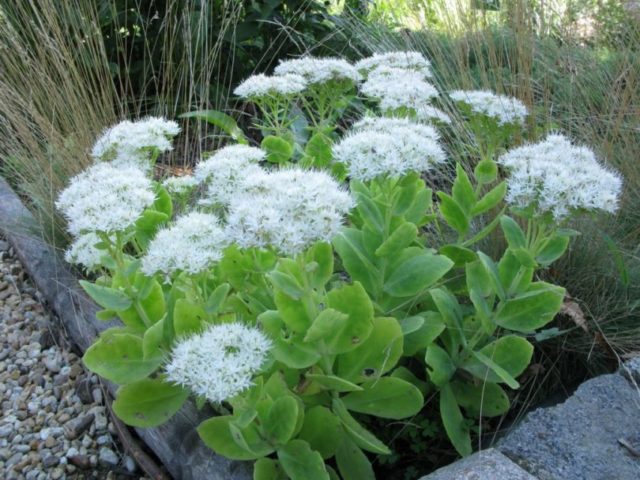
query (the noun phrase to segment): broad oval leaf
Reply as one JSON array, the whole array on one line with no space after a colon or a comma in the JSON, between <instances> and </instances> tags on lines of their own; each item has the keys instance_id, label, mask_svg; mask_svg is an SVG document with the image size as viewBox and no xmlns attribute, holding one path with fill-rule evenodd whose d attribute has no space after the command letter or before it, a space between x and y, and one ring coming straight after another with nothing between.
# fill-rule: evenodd
<instances>
[{"instance_id":1,"label":"broad oval leaf","mask_svg":"<svg viewBox=\"0 0 640 480\"><path fill-rule=\"evenodd\" d=\"M363 391L350 393L341 399L348 409L355 412L368 414L383 418L396 419L403 419L417 414L422 408L424 400L420 390L410 383L395 377L383 377L383 378L362 384Z\"/></svg>"},{"instance_id":2,"label":"broad oval leaf","mask_svg":"<svg viewBox=\"0 0 640 480\"><path fill-rule=\"evenodd\" d=\"M479 352L482 357L474 356L461 365L463 369L471 373L476 377L483 381L496 382L506 382L503 374L502 376L492 368L493 364L497 365L508 375L514 379L524 371L530 363L533 352L533 346L525 338L513 335L509 335L500 338L482 348ZM483 359L489 359L492 364L488 364Z\"/></svg>"},{"instance_id":3,"label":"broad oval leaf","mask_svg":"<svg viewBox=\"0 0 640 480\"><path fill-rule=\"evenodd\" d=\"M291 480L331 480L325 467L324 462L319 452L311 450L309 445L305 440L296 439L281 447L277 451L278 459L286 473Z\"/></svg>"},{"instance_id":4,"label":"broad oval leaf","mask_svg":"<svg viewBox=\"0 0 640 480\"><path fill-rule=\"evenodd\" d=\"M460 455L465 456L472 454L472 449L469 428L461 412L454 394L449 384L444 384L440 390L440 413L446 432L454 447Z\"/></svg>"},{"instance_id":5,"label":"broad oval leaf","mask_svg":"<svg viewBox=\"0 0 640 480\"><path fill-rule=\"evenodd\" d=\"M147 428L157 426L165 422L179 410L189 396L189 391L177 385L166 382L159 378L146 378L139 381L120 387L117 392L116 399L113 403L113 410L122 421L131 426Z\"/></svg>"},{"instance_id":6,"label":"broad oval leaf","mask_svg":"<svg viewBox=\"0 0 640 480\"><path fill-rule=\"evenodd\" d=\"M262 454L258 454L245 449L239 446L231 433L230 424L236 419L232 416L228 415L209 418L200 424L197 429L199 435L205 444L216 453L233 460L253 460L265 456Z\"/></svg>"},{"instance_id":7,"label":"broad oval leaf","mask_svg":"<svg viewBox=\"0 0 640 480\"><path fill-rule=\"evenodd\" d=\"M162 355L145 360L143 346L143 339L136 335L121 333L98 339L84 354L83 361L89 370L117 384L126 384L141 380L151 374L159 367L163 360Z\"/></svg>"},{"instance_id":8,"label":"broad oval leaf","mask_svg":"<svg viewBox=\"0 0 640 480\"><path fill-rule=\"evenodd\" d=\"M298 418L298 412L299 408L297 400L290 396L282 396L274 401L270 408L265 421L262 426L264 432L271 441L280 444L285 444L290 440L294 433Z\"/></svg>"},{"instance_id":9,"label":"broad oval leaf","mask_svg":"<svg viewBox=\"0 0 640 480\"><path fill-rule=\"evenodd\" d=\"M123 292L117 289L101 286L84 280L80 280L79 283L88 295L99 305L105 309L116 311L116 312L128 309L132 304L132 299Z\"/></svg>"},{"instance_id":10,"label":"broad oval leaf","mask_svg":"<svg viewBox=\"0 0 640 480\"><path fill-rule=\"evenodd\" d=\"M323 406L316 406L308 409L305 413L304 422L298 438L307 441L312 449L318 451L324 459L330 458L335 454L339 444L340 438L344 435L339 418L335 415L327 408Z\"/></svg>"},{"instance_id":11,"label":"broad oval leaf","mask_svg":"<svg viewBox=\"0 0 640 480\"><path fill-rule=\"evenodd\" d=\"M502 302L496 312L494 319L495 323L504 328L520 332L531 332L548 324L560 310L565 293L565 288L544 282L536 282L531 284L527 292Z\"/></svg>"},{"instance_id":12,"label":"broad oval leaf","mask_svg":"<svg viewBox=\"0 0 640 480\"><path fill-rule=\"evenodd\" d=\"M446 274L453 267L454 262L445 256L438 255L427 254L416 256L409 259L398 266L391 274L384 285L384 291L395 297L407 297L416 295L431 286Z\"/></svg>"}]
</instances>

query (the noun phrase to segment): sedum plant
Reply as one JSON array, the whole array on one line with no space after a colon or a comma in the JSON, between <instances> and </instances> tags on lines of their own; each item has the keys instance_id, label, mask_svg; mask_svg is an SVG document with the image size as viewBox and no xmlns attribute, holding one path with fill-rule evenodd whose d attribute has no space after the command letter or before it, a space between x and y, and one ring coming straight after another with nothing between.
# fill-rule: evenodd
<instances>
[{"instance_id":1,"label":"sedum plant","mask_svg":"<svg viewBox=\"0 0 640 480\"><path fill-rule=\"evenodd\" d=\"M431 83L430 63L416 52L394 52L365 59L353 66L342 60L305 58L283 62L271 77L257 75L242 83L235 92L257 105L260 114L255 123L265 138L260 148L243 144L225 146L196 165L193 176L153 180L150 167L178 129L171 121L148 119L111 128L97 143L97 163L73 179L57 200L75 238L66 258L94 273L95 281L81 281L83 288L102 308L99 319L121 318L122 326L105 331L83 356L88 369L119 385L114 412L129 425L148 427L161 424L177 412L190 395L201 406L208 403L218 413L197 427L201 438L214 452L236 460L255 460L255 480L375 479L370 455L389 455L392 450L365 427L367 416L396 422L422 414L426 395L437 394L440 419L453 446L463 456L472 452L471 427L478 418L502 416L509 410L509 389L519 388L518 377L531 362L534 336L552 320L562 305L565 289L541 280L539 273L562 256L575 232L565 227L575 214L616 210L622 182L618 175L602 166L588 148L576 146L558 133L539 143L509 149L527 111L517 100L484 92L456 92L451 96L476 138L478 156L452 166L438 130L452 125L436 103L449 101ZM367 112L344 133L342 115L357 93ZM482 251L487 241L505 238L501 255L493 258ZM302 120L308 125L306 137L292 131ZM131 135L111 134L127 128Z\"/></svg>"}]
</instances>

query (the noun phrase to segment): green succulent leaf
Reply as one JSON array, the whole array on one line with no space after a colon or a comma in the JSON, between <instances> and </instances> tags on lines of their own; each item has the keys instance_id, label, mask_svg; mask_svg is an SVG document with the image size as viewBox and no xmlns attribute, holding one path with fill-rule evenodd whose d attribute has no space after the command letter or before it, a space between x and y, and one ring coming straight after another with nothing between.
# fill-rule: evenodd
<instances>
[{"instance_id":1,"label":"green succulent leaf","mask_svg":"<svg viewBox=\"0 0 640 480\"><path fill-rule=\"evenodd\" d=\"M421 255L410 258L393 270L384 285L384 291L395 297L407 297L412 296L424 291L444 276L453 266L454 262L445 256L426 253Z\"/></svg>"},{"instance_id":2,"label":"green succulent leaf","mask_svg":"<svg viewBox=\"0 0 640 480\"><path fill-rule=\"evenodd\" d=\"M533 352L533 347L525 338L513 335L509 335L500 338L485 346L471 358L462 364L462 368L481 380L497 383L502 382L506 383L516 389L518 385L514 379L524 371L530 363Z\"/></svg>"},{"instance_id":3,"label":"green succulent leaf","mask_svg":"<svg viewBox=\"0 0 640 480\"><path fill-rule=\"evenodd\" d=\"M117 312L125 310L131 306L133 302L131 298L121 291L116 289L102 286L80 279L79 283L85 291L97 304L106 309Z\"/></svg>"},{"instance_id":4,"label":"green succulent leaf","mask_svg":"<svg viewBox=\"0 0 640 480\"><path fill-rule=\"evenodd\" d=\"M346 435L342 435L342 439L336 453L336 462L343 480L375 480L375 475L371 464L368 458L356 444Z\"/></svg>"},{"instance_id":5,"label":"green succulent leaf","mask_svg":"<svg viewBox=\"0 0 640 480\"><path fill-rule=\"evenodd\" d=\"M266 160L272 163L281 164L290 160L294 152L293 145L280 137L271 135L264 138L261 143L261 148L267 152Z\"/></svg>"},{"instance_id":6,"label":"green succulent leaf","mask_svg":"<svg viewBox=\"0 0 640 480\"><path fill-rule=\"evenodd\" d=\"M452 389L449 384L444 384L440 390L440 414L447 434L453 445L458 453L463 456L471 455L472 451L471 441L469 428L460 410L459 406Z\"/></svg>"},{"instance_id":7,"label":"green succulent leaf","mask_svg":"<svg viewBox=\"0 0 640 480\"><path fill-rule=\"evenodd\" d=\"M544 282L535 282L530 285L528 291L507 300L498 307L494 319L495 323L504 328L520 332L531 332L548 324L560 310L565 294L564 288Z\"/></svg>"},{"instance_id":8,"label":"green succulent leaf","mask_svg":"<svg viewBox=\"0 0 640 480\"><path fill-rule=\"evenodd\" d=\"M322 406L316 406L310 408L306 411L303 424L298 437L299 438L308 442L311 448L321 454L322 458L327 459L335 455L343 433L340 419L326 407Z\"/></svg>"},{"instance_id":9,"label":"green succulent leaf","mask_svg":"<svg viewBox=\"0 0 640 480\"><path fill-rule=\"evenodd\" d=\"M84 354L83 361L89 370L117 384L127 384L141 380L155 371L162 363L164 357L160 356L145 360L143 346L143 339L139 336L126 333L112 334L104 338L99 338Z\"/></svg>"},{"instance_id":10,"label":"green succulent leaf","mask_svg":"<svg viewBox=\"0 0 640 480\"><path fill-rule=\"evenodd\" d=\"M417 414L422 408L424 400L420 390L410 383L396 377L385 377L362 384L362 391L350 393L341 399L350 411L372 415L383 418L396 419L403 419Z\"/></svg>"},{"instance_id":11,"label":"green succulent leaf","mask_svg":"<svg viewBox=\"0 0 640 480\"><path fill-rule=\"evenodd\" d=\"M468 414L478 418L481 416L486 417L494 417L503 415L509 410L510 404L509 398L503 389L497 383L484 382L478 385L459 381L455 381L450 384L456 399L460 406L466 410Z\"/></svg>"},{"instance_id":12,"label":"green succulent leaf","mask_svg":"<svg viewBox=\"0 0 640 480\"><path fill-rule=\"evenodd\" d=\"M165 422L179 410L189 396L189 391L181 387L164 381L160 378L146 378L133 383L127 384L118 389L116 399L113 403L113 409L117 416L128 425L145 428L158 426Z\"/></svg>"},{"instance_id":13,"label":"green succulent leaf","mask_svg":"<svg viewBox=\"0 0 640 480\"><path fill-rule=\"evenodd\" d=\"M330 480L329 475L325 467L324 462L319 452L312 450L307 442L303 440L296 439L279 448L277 452L278 459L284 470L291 480Z\"/></svg>"}]
</instances>

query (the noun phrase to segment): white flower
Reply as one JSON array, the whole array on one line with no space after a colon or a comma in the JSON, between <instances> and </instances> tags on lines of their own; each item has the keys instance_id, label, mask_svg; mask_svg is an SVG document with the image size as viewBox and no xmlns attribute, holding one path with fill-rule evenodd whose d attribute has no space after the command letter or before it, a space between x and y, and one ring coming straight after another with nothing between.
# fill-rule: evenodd
<instances>
[{"instance_id":1,"label":"white flower","mask_svg":"<svg viewBox=\"0 0 640 480\"><path fill-rule=\"evenodd\" d=\"M404 118L366 117L354 125L353 132L344 137L333 149L334 161L345 163L351 178L366 181L381 176L399 177L413 171L419 172L427 171L445 160L445 154L438 142L440 136L432 126L413 122Z\"/></svg>"},{"instance_id":2,"label":"white flower","mask_svg":"<svg viewBox=\"0 0 640 480\"><path fill-rule=\"evenodd\" d=\"M392 110L403 107L416 109L426 104L434 97L438 95L436 88L425 80L423 75L419 72L403 69L384 66L380 66L373 70L366 81L361 85L361 90L364 95L379 100L381 110Z\"/></svg>"},{"instance_id":3,"label":"white flower","mask_svg":"<svg viewBox=\"0 0 640 480\"><path fill-rule=\"evenodd\" d=\"M122 231L133 225L145 209L155 201L155 195L152 182L141 168L130 165L116 166L110 163L98 163L71 179L70 184L60 195L56 205L68 220L68 230L75 235L93 231L108 232Z\"/></svg>"},{"instance_id":4,"label":"white flower","mask_svg":"<svg viewBox=\"0 0 640 480\"><path fill-rule=\"evenodd\" d=\"M556 219L561 219L575 210L602 210L612 213L616 211L622 187L622 179L618 174L603 167L597 160L593 152L587 148L572 145L566 137L555 134L548 136L546 140L536 144L526 145L509 151L500 157L498 162L507 168L509 172L507 202L522 208L535 204L539 213L551 212Z\"/></svg>"},{"instance_id":5,"label":"white flower","mask_svg":"<svg viewBox=\"0 0 640 480\"><path fill-rule=\"evenodd\" d=\"M106 251L98 249L95 245L101 242L102 240L95 232L91 232L78 236L65 252L65 260L71 264L80 264L91 270L95 269L101 265L101 257L106 254Z\"/></svg>"},{"instance_id":6,"label":"white flower","mask_svg":"<svg viewBox=\"0 0 640 480\"><path fill-rule=\"evenodd\" d=\"M356 68L347 61L339 58L317 58L308 56L300 58L281 61L275 69L274 74L279 75L294 74L302 77L311 84L324 83L333 80L349 80L355 83L359 81L361 77Z\"/></svg>"},{"instance_id":7,"label":"white flower","mask_svg":"<svg viewBox=\"0 0 640 480\"><path fill-rule=\"evenodd\" d=\"M234 94L240 97L247 98L257 98L271 96L292 96L300 93L306 88L307 83L302 76L293 74L288 74L277 76L269 76L261 74L251 76L245 80L234 90Z\"/></svg>"},{"instance_id":8,"label":"white flower","mask_svg":"<svg viewBox=\"0 0 640 480\"><path fill-rule=\"evenodd\" d=\"M96 161L109 161L114 162L118 165L134 164L148 168L152 167L149 162L153 151L164 152L172 150L171 139L180 132L180 128L176 122L159 117L148 117L134 122L126 120L106 130L96 142L91 153Z\"/></svg>"},{"instance_id":9,"label":"white flower","mask_svg":"<svg viewBox=\"0 0 640 480\"><path fill-rule=\"evenodd\" d=\"M159 272L169 275L181 271L193 274L201 272L207 269L222 258L222 251L227 243L225 234L219 223L218 217L212 214L193 212L179 218L171 227L160 230L150 243L146 254L142 259L142 272L149 275Z\"/></svg>"},{"instance_id":10,"label":"white flower","mask_svg":"<svg viewBox=\"0 0 640 480\"><path fill-rule=\"evenodd\" d=\"M399 52L376 53L369 57L358 61L355 66L359 72L366 73L370 72L378 67L383 66L416 71L421 73L426 79L432 76L430 63L421 53L413 51L397 51Z\"/></svg>"},{"instance_id":11,"label":"white flower","mask_svg":"<svg viewBox=\"0 0 640 480\"><path fill-rule=\"evenodd\" d=\"M286 255L295 255L318 241L330 241L337 232L342 228L344 217L353 206L353 201L349 194L341 188L331 176L323 172L294 169L285 169L270 173L262 172L247 179L244 185L244 194L235 196L229 207L227 231L230 239L243 248L258 247L262 248L270 246Z\"/></svg>"},{"instance_id":12,"label":"white flower","mask_svg":"<svg viewBox=\"0 0 640 480\"><path fill-rule=\"evenodd\" d=\"M455 101L467 104L473 112L495 118L500 125L509 124L523 124L528 113L526 106L519 100L513 97L496 94L490 91L482 90L471 90L469 91L457 90L450 93L449 96Z\"/></svg>"},{"instance_id":13,"label":"white flower","mask_svg":"<svg viewBox=\"0 0 640 480\"><path fill-rule=\"evenodd\" d=\"M198 182L193 175L185 175L183 176L175 176L169 177L163 180L162 184L170 194L180 195L188 192L197 186Z\"/></svg>"},{"instance_id":14,"label":"white flower","mask_svg":"<svg viewBox=\"0 0 640 480\"><path fill-rule=\"evenodd\" d=\"M253 385L252 377L259 372L266 360L271 346L270 340L259 330L239 323L225 323L217 325L213 325L201 333L179 340L173 348L170 361L165 368L168 380L189 389L197 395L218 403L230 399Z\"/></svg>"},{"instance_id":15,"label":"white flower","mask_svg":"<svg viewBox=\"0 0 640 480\"><path fill-rule=\"evenodd\" d=\"M257 164L266 157L266 152L258 148L244 145L232 145L223 148L207 159L196 166L194 176L197 181L208 185L202 204L213 204L226 205L241 187L242 182L261 169Z\"/></svg>"},{"instance_id":16,"label":"white flower","mask_svg":"<svg viewBox=\"0 0 640 480\"><path fill-rule=\"evenodd\" d=\"M433 121L439 122L445 124L451 124L452 120L448 114L437 108L429 105L420 105L416 110L416 118L422 121L432 122Z\"/></svg>"}]
</instances>

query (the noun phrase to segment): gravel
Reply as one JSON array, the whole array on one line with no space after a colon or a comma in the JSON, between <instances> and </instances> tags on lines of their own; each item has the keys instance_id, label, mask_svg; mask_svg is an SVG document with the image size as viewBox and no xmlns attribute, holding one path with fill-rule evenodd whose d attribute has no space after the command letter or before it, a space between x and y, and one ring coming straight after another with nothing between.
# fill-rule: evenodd
<instances>
[{"instance_id":1,"label":"gravel","mask_svg":"<svg viewBox=\"0 0 640 480\"><path fill-rule=\"evenodd\" d=\"M0 472L5 472L0 477L7 480L86 479L144 479L132 458L124 455L116 441L115 428L109 419L97 377L84 370L81 359L69 349L64 338L58 334L50 317L39 301L39 293L33 287L8 243L0 237L0 410Z\"/></svg>"}]
</instances>

